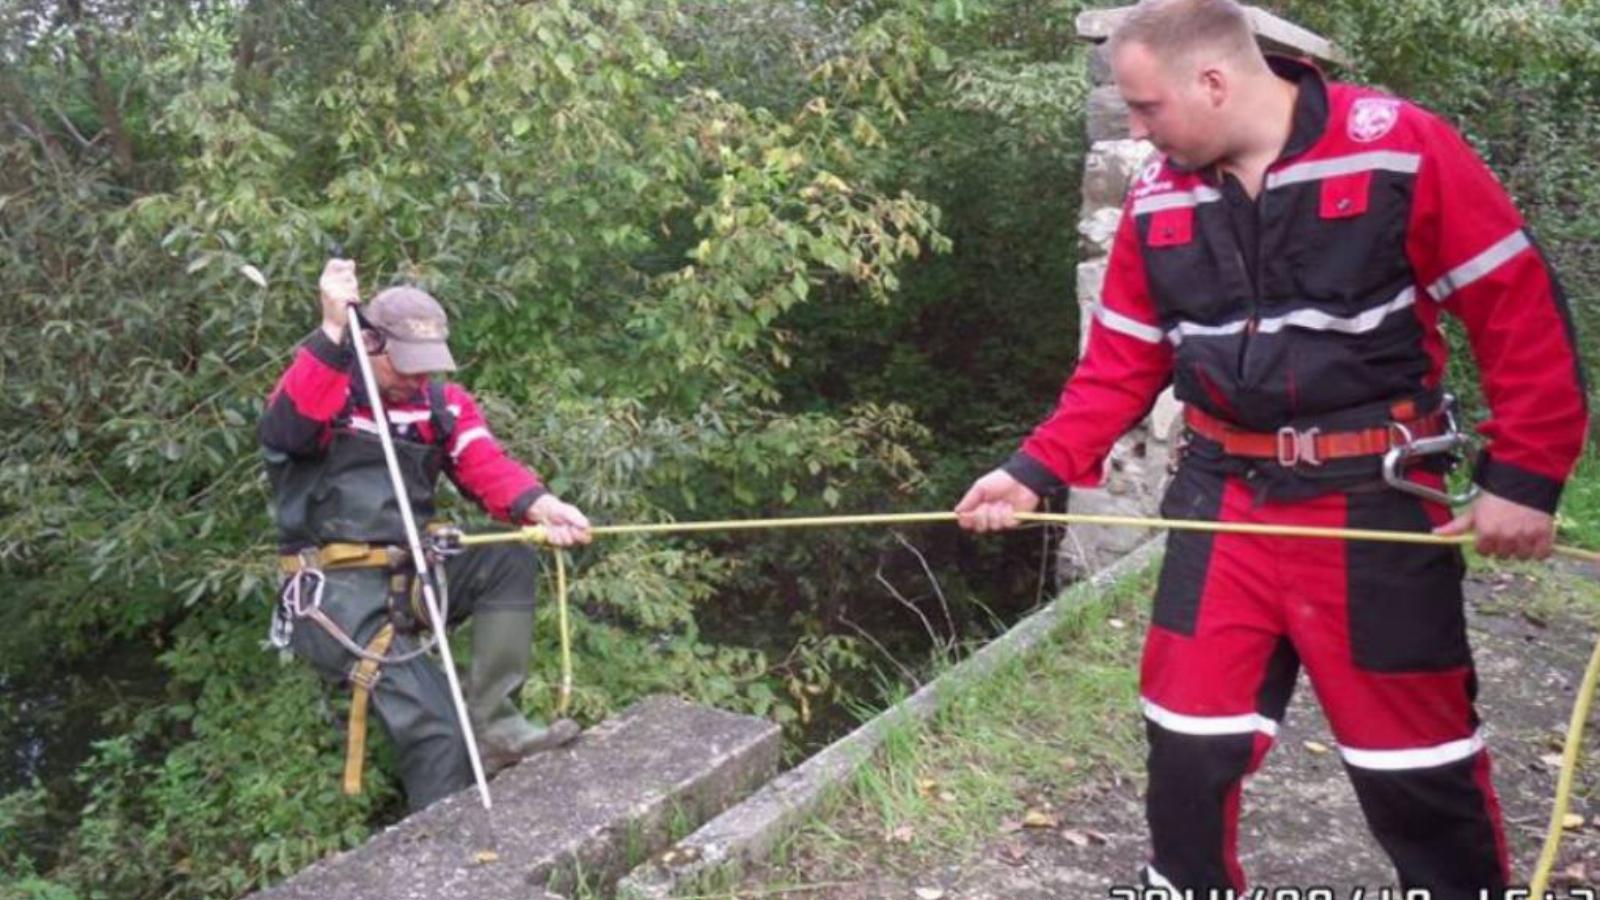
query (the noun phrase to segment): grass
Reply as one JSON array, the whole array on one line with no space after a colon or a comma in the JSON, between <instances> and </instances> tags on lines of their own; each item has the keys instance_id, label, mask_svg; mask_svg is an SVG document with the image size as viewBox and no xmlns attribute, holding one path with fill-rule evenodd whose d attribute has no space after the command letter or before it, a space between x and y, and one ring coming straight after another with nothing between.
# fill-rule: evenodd
<instances>
[{"instance_id":1,"label":"grass","mask_svg":"<svg viewBox=\"0 0 1600 900\"><path fill-rule=\"evenodd\" d=\"M910 720L891 726L876 757L805 827L775 849L767 870L731 893L701 893L696 896L760 896L802 893L822 885L786 883L792 864L803 861L806 869L843 880L886 871L905 874L966 859L990 841L1007 821L1020 819L1029 809L1050 807L1076 786L1093 780L1142 778L1143 732L1137 715L1137 661L1154 574L1151 570L1103 591L1078 590L1072 608L1050 637L1026 656L1008 663L947 701L925 728Z\"/></svg>"},{"instance_id":2,"label":"grass","mask_svg":"<svg viewBox=\"0 0 1600 900\"><path fill-rule=\"evenodd\" d=\"M1559 541L1587 549L1600 549L1600 450L1592 443L1587 446L1578 466L1563 492L1562 499L1557 515Z\"/></svg>"}]
</instances>

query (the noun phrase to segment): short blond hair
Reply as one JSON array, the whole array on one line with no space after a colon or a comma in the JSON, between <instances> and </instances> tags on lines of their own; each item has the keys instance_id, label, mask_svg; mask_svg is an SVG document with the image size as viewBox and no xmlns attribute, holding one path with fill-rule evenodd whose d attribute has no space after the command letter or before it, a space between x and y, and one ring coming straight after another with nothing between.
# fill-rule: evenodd
<instances>
[{"instance_id":1,"label":"short blond hair","mask_svg":"<svg viewBox=\"0 0 1600 900\"><path fill-rule=\"evenodd\" d=\"M1200 49L1220 50L1225 56L1248 64L1257 63L1263 59L1249 16L1236 0L1143 0L1122 19L1109 38L1112 52L1132 42L1144 46L1159 58L1168 59L1186 57Z\"/></svg>"}]
</instances>

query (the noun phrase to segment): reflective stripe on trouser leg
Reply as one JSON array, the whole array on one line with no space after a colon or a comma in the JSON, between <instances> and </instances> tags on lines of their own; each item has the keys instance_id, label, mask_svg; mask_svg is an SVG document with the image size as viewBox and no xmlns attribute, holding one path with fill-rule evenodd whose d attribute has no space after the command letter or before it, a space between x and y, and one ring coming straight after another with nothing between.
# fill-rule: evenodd
<instances>
[{"instance_id":1,"label":"reflective stripe on trouser leg","mask_svg":"<svg viewBox=\"0 0 1600 900\"><path fill-rule=\"evenodd\" d=\"M1237 830L1242 779L1260 765L1272 742L1298 672L1297 656L1286 640L1276 597L1269 588L1270 561L1263 558L1259 540L1250 536L1170 533L1141 668L1141 693L1149 743L1147 812L1153 851L1147 879L1155 873L1174 888L1244 888L1244 874L1237 860ZM1237 519L1251 502L1248 491L1187 467L1176 477L1164 500L1162 514L1173 517Z\"/></svg>"},{"instance_id":2,"label":"reflective stripe on trouser leg","mask_svg":"<svg viewBox=\"0 0 1600 900\"><path fill-rule=\"evenodd\" d=\"M1475 708L1476 682L1467 636L1461 589L1462 563L1456 548L1356 542L1330 543L1289 560L1290 577L1307 588L1301 595L1303 614L1294 618L1294 638L1328 718L1369 825L1394 864L1402 887L1427 889L1436 900L1476 899L1481 891L1505 887L1510 877L1500 812ZM1342 508L1332 503L1314 505L1306 524L1422 531L1448 520L1447 509L1395 491L1346 495Z\"/></svg>"}]
</instances>

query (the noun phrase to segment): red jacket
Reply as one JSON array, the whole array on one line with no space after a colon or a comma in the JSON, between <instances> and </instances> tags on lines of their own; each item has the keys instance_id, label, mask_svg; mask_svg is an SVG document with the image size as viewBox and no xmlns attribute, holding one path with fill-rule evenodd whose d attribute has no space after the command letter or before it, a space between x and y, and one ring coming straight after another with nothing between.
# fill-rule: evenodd
<instances>
[{"instance_id":1,"label":"red jacket","mask_svg":"<svg viewBox=\"0 0 1600 900\"><path fill-rule=\"evenodd\" d=\"M1586 390L1565 299L1549 267L1494 175L1450 126L1417 106L1370 89L1329 82L1307 64L1273 58L1279 76L1300 82L1294 126L1283 153L1268 169L1255 208L1255 246L1230 211L1230 196L1241 196L1213 171L1184 171L1162 158L1149 164L1130 189L1083 359L1064 389L1055 413L1036 428L1006 469L1038 492L1060 484L1095 485L1114 441L1145 416L1159 391L1172 382L1178 399L1254 432L1326 424L1361 427L1364 410L1381 423L1391 403L1438 393L1448 352L1438 321L1445 310L1464 322L1493 417L1478 426L1486 444L1475 477L1487 491L1550 512L1581 451L1587 428Z\"/></svg>"},{"instance_id":2,"label":"red jacket","mask_svg":"<svg viewBox=\"0 0 1600 900\"><path fill-rule=\"evenodd\" d=\"M446 383L442 395L456 423L450 435L437 435L426 388L405 404L385 405L393 436L429 444L444 441L444 471L458 488L497 520L523 523L528 509L546 490L535 474L508 456L494 437L471 395L457 383ZM297 457L317 456L329 445L336 427L376 433L373 416L357 381L353 392L354 352L346 345L335 345L319 328L300 348L273 391L257 431L263 446Z\"/></svg>"}]
</instances>

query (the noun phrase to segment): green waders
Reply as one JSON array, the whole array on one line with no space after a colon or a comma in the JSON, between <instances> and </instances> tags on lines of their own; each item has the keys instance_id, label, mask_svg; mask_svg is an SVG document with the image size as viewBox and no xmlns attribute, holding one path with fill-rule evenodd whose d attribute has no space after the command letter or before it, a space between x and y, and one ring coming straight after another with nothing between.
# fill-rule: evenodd
<instances>
[{"instance_id":1,"label":"green waders","mask_svg":"<svg viewBox=\"0 0 1600 900\"><path fill-rule=\"evenodd\" d=\"M530 753L566 743L578 734L576 725L564 719L548 730L534 725L522 715L518 701L530 661L537 571L537 552L522 544L480 546L443 562L449 600L448 624L473 618L473 654L464 692L486 768L499 769ZM413 811L474 783L444 674L432 657L418 655L404 661L380 664L366 680L372 705L396 748L401 778ZM384 627L400 621L385 655L398 658L416 650L423 637L413 610L396 606L391 573L378 567L328 569L320 610L355 643L366 648ZM361 660L325 629L303 620L293 631L289 646L332 683L347 684Z\"/></svg>"}]
</instances>

